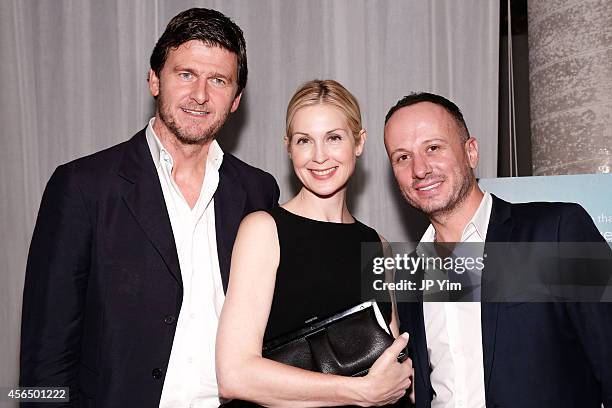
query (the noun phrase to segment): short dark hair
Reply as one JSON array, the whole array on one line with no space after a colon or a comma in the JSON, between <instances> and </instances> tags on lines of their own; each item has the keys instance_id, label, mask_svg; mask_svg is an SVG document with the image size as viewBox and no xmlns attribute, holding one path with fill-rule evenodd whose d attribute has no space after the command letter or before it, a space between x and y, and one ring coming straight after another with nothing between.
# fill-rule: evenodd
<instances>
[{"instance_id":1,"label":"short dark hair","mask_svg":"<svg viewBox=\"0 0 612 408\"><path fill-rule=\"evenodd\" d=\"M155 74L159 77L171 48L175 49L187 42L193 40L198 40L209 46L218 46L235 54L237 58L238 71L237 75L238 95L246 85L248 72L246 50L246 43L241 29L230 19L223 14L215 10L203 8L191 8L180 13L173 17L155 46L150 58L150 65Z\"/></svg>"},{"instance_id":2,"label":"short dark hair","mask_svg":"<svg viewBox=\"0 0 612 408\"><path fill-rule=\"evenodd\" d=\"M390 109L385 118L385 125L396 111L402 108L423 102L429 102L442 107L451 115L464 133L466 140L469 136L469 132L462 113L458 106L451 101L444 97L439 95L425 92L414 92L402 98Z\"/></svg>"}]
</instances>

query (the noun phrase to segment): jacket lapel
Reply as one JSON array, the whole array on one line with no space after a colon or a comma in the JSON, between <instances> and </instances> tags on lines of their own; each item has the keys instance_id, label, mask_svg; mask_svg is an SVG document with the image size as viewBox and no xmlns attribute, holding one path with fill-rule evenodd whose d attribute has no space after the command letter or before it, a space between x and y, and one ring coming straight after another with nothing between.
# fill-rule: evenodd
<instances>
[{"instance_id":1,"label":"jacket lapel","mask_svg":"<svg viewBox=\"0 0 612 408\"><path fill-rule=\"evenodd\" d=\"M485 381L485 394L489 388L494 359L496 333L499 310L499 303L491 302L482 302L481 307L482 341L483 345L483 358ZM510 242L513 226L510 218L511 212L511 208L510 204L492 195L493 203L488 228L486 241L499 243L506 242ZM486 272L487 266L485 261L485 267L483 270L483 277L486 277ZM485 244L485 253L487 253L487 244Z\"/></svg>"},{"instance_id":2,"label":"jacket lapel","mask_svg":"<svg viewBox=\"0 0 612 408\"><path fill-rule=\"evenodd\" d=\"M432 388L430 378L430 368L424 319L423 306L423 295L422 291L417 291L415 299L407 299L397 303L398 313L400 317L400 332L406 331L411 335L408 344L409 354L413 360L415 372L416 381L421 383L423 391L415 392L417 407L424 406L429 406ZM418 268L414 276L413 281L418 283L423 281L424 276L424 272L422 268ZM415 384L415 391L421 389ZM418 256L415 251L412 256Z\"/></svg>"},{"instance_id":3,"label":"jacket lapel","mask_svg":"<svg viewBox=\"0 0 612 408\"><path fill-rule=\"evenodd\" d=\"M214 196L215 216L215 224L219 265L224 291L227 291L230 270L231 254L239 225L243 217L245 211L246 193L239 180L239 176L231 165L226 154L220 169L220 174L219 183Z\"/></svg>"},{"instance_id":4,"label":"jacket lapel","mask_svg":"<svg viewBox=\"0 0 612 408\"><path fill-rule=\"evenodd\" d=\"M127 190L123 197L125 203L132 214L162 258L165 264L181 288L182 282L177 251L170 221L157 172L147 143L145 130L142 130L127 142L125 153L119 167L119 176L132 183L132 187Z\"/></svg>"},{"instance_id":5,"label":"jacket lapel","mask_svg":"<svg viewBox=\"0 0 612 408\"><path fill-rule=\"evenodd\" d=\"M411 334L415 338L410 340L410 341L414 347L413 354L415 358L416 372L423 373L419 376L424 390L431 390L431 383L429 378L430 372L430 367L426 343L427 345L423 309L423 302L415 302L410 306L411 314L411 318L413 330Z\"/></svg>"}]
</instances>

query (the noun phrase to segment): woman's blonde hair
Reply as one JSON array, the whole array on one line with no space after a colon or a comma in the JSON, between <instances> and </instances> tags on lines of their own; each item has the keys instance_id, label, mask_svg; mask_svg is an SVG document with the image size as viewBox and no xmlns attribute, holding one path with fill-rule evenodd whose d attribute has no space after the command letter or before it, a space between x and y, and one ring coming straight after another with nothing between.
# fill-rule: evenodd
<instances>
[{"instance_id":1,"label":"woman's blonde hair","mask_svg":"<svg viewBox=\"0 0 612 408\"><path fill-rule=\"evenodd\" d=\"M292 122L296 112L300 109L304 107L320 104L329 104L341 110L346 117L349 128L353 134L356 142L358 142L359 135L362 128L362 123L359 105L357 100L349 91L336 81L332 80L313 80L303 84L294 94L288 105L286 115L286 136L288 141L291 141L292 135Z\"/></svg>"}]
</instances>

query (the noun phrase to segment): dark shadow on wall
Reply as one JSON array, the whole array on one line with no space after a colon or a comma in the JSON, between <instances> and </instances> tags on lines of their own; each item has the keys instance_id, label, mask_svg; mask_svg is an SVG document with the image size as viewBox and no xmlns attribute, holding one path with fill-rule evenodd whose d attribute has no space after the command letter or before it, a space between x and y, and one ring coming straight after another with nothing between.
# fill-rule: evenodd
<instances>
[{"instance_id":1,"label":"dark shadow on wall","mask_svg":"<svg viewBox=\"0 0 612 408\"><path fill-rule=\"evenodd\" d=\"M239 107L235 112L231 114L226 122L217 135L216 138L224 152L232 154L238 149L239 143L239 139L243 129L248 121L249 114L247 100L247 95L243 94Z\"/></svg>"},{"instance_id":2,"label":"dark shadow on wall","mask_svg":"<svg viewBox=\"0 0 612 408\"><path fill-rule=\"evenodd\" d=\"M368 199L368 194L362 194L366 191L366 187L370 178L369 173L363 168L365 167L364 163L360 163L358 158L353 176L349 179L347 198L347 205L351 213L354 214L358 212L360 203Z\"/></svg>"},{"instance_id":3,"label":"dark shadow on wall","mask_svg":"<svg viewBox=\"0 0 612 408\"><path fill-rule=\"evenodd\" d=\"M531 135L530 121L529 70L528 18L527 9L527 0L512 0L511 5L512 29L513 69L515 121L517 161L516 165L518 172L513 175L521 176L532 176ZM503 0L500 4L499 81L498 158L498 177L509 177L513 171L511 167L513 151L510 147L510 116L508 100L509 90L508 37L507 22L508 24L507 0Z\"/></svg>"},{"instance_id":4,"label":"dark shadow on wall","mask_svg":"<svg viewBox=\"0 0 612 408\"><path fill-rule=\"evenodd\" d=\"M294 197L300 190L302 186L301 182L299 180L295 174L293 168L291 160L287 157L289 171L287 173L286 178L288 182L289 186L290 194L287 196L289 200Z\"/></svg>"},{"instance_id":5,"label":"dark shadow on wall","mask_svg":"<svg viewBox=\"0 0 612 408\"><path fill-rule=\"evenodd\" d=\"M417 210L408 204L402 195L400 191L392 171L391 169L387 174L387 187L392 193L392 199L394 211L399 215L400 222L404 233L408 238L408 242L418 242L429 225L429 222L427 218L421 211Z\"/></svg>"}]
</instances>

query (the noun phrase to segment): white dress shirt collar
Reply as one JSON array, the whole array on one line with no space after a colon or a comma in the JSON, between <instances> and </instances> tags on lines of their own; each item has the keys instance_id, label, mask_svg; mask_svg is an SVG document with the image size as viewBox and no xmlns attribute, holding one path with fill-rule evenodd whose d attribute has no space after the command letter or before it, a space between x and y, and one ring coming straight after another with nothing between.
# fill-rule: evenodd
<instances>
[{"instance_id":1,"label":"white dress shirt collar","mask_svg":"<svg viewBox=\"0 0 612 408\"><path fill-rule=\"evenodd\" d=\"M490 215L492 208L492 198L490 193L485 191L478 208L462 231L461 242L465 242L469 240L473 240L477 242L485 242L486 238ZM435 229L432 224L430 224L422 237L421 242L435 242Z\"/></svg>"},{"instance_id":2,"label":"white dress shirt collar","mask_svg":"<svg viewBox=\"0 0 612 408\"><path fill-rule=\"evenodd\" d=\"M155 117L154 117L149 120L146 130L146 139L156 168L158 168L164 161L170 165L171 169L173 165L173 158L160 141L153 128ZM217 171L220 169L222 162L224 153L217 141L213 140L209 147L207 161L207 165L213 165Z\"/></svg>"}]
</instances>

